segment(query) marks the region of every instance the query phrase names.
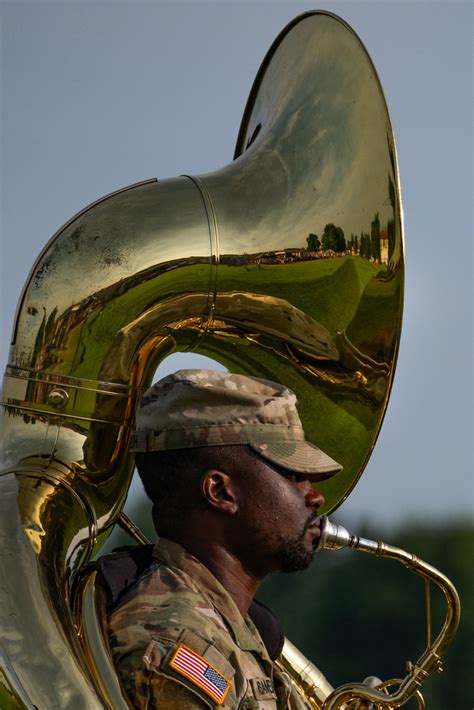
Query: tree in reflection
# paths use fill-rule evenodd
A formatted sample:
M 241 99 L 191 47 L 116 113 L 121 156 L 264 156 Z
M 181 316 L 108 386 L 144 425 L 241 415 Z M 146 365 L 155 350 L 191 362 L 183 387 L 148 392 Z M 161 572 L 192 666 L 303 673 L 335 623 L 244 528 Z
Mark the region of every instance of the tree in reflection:
M 341 227 L 337 227 L 332 223 L 328 223 L 324 228 L 321 243 L 323 251 L 330 250 L 341 253 L 345 251 L 347 247 L 344 232 Z
M 370 233 L 361 232 L 360 237 L 360 243 L 357 245 L 359 256 L 377 263 L 387 262 L 387 240 L 388 242 L 388 257 L 389 259 L 393 251 L 395 238 L 395 224 L 394 220 L 389 220 L 386 228 L 381 229 L 379 213 L 376 212 L 371 223 Z M 356 236 L 351 245 L 351 252 L 357 255 L 356 244 L 357 237 Z M 382 259 L 382 240 L 384 244 L 384 254 Z
M 319 239 L 318 235 L 314 234 L 315 233 L 310 233 L 307 238 L 307 249 L 310 251 L 319 251 L 321 248 L 321 242 Z
M 379 213 L 377 212 L 374 217 L 373 221 L 371 222 L 370 243 L 370 257 L 379 264 L 380 262 L 381 253 L 380 244 L 380 224 Z
M 387 221 L 388 247 L 388 254 L 389 260 L 394 252 L 395 242 L 395 219 L 393 218 Z M 394 183 L 389 173 L 388 178 L 389 188 L 388 186 L 389 196 L 390 202 L 393 210 L 393 214 L 395 214 L 395 210 L 396 196 L 395 187 Z
M 354 233 L 351 233 L 351 235 L 350 239 L 348 243 L 348 247 L 350 250 L 351 254 L 357 255 L 359 252 L 359 243 L 357 235 L 354 235 Z
M 370 235 L 361 231 L 360 240 L 360 248 L 359 255 L 364 258 L 370 260 L 371 256 L 371 248 Z

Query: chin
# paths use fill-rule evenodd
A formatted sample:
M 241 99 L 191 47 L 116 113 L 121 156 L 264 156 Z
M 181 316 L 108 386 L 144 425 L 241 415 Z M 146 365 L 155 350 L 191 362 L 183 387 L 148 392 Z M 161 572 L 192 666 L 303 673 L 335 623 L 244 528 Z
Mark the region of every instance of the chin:
M 300 571 L 307 569 L 310 565 L 313 559 L 314 553 L 313 549 L 309 550 L 300 544 L 295 546 L 294 541 L 291 541 L 292 545 L 287 543 L 284 547 L 280 548 L 278 556 L 281 571 L 286 573 Z

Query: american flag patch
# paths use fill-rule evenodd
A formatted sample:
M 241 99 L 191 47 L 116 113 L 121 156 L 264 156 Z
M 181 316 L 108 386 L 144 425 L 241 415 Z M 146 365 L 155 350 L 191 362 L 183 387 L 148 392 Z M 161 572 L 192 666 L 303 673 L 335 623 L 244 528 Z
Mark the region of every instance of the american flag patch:
M 181 644 L 173 656 L 170 662 L 170 667 L 190 680 L 198 686 L 219 704 L 223 702 L 228 692 L 232 682 L 210 664 L 203 658 L 186 646 Z

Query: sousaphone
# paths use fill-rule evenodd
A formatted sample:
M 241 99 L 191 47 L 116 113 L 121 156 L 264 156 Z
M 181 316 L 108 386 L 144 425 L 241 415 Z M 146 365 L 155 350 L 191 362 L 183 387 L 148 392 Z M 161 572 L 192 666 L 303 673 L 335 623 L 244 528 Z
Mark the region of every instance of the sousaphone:
M 3 387 L 3 469 L 0 481 L 2 579 L 0 597 L 1 654 L 0 701 L 1 708 L 126 708 L 105 650 L 97 641 L 103 619 L 97 609 L 93 580 L 83 590 L 74 612 L 70 590 L 82 567 L 100 548 L 116 524 L 127 520 L 122 511 L 134 465 L 128 450 L 137 402 L 161 360 L 177 350 L 206 354 L 234 371 L 280 381 L 296 391 L 307 436 L 344 465 L 344 472 L 322 485 L 328 513 L 347 497 L 363 471 L 376 440 L 388 401 L 400 337 L 404 270 L 401 203 L 395 143 L 384 96 L 372 62 L 357 36 L 342 20 L 327 12 L 311 12 L 297 18 L 280 33 L 262 63 L 245 109 L 232 163 L 207 175 L 147 181 L 124 188 L 87 207 L 61 228 L 37 258 L 20 299 Z M 85 633 L 96 624 L 98 636 Z

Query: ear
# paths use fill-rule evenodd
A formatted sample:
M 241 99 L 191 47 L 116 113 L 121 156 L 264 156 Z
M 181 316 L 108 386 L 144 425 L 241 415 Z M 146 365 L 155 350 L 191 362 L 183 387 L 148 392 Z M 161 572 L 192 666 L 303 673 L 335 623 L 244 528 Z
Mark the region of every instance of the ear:
M 217 469 L 209 469 L 202 476 L 200 483 L 201 494 L 209 506 L 218 512 L 228 515 L 234 515 L 238 510 L 238 505 L 233 483 L 231 477 L 227 474 Z

